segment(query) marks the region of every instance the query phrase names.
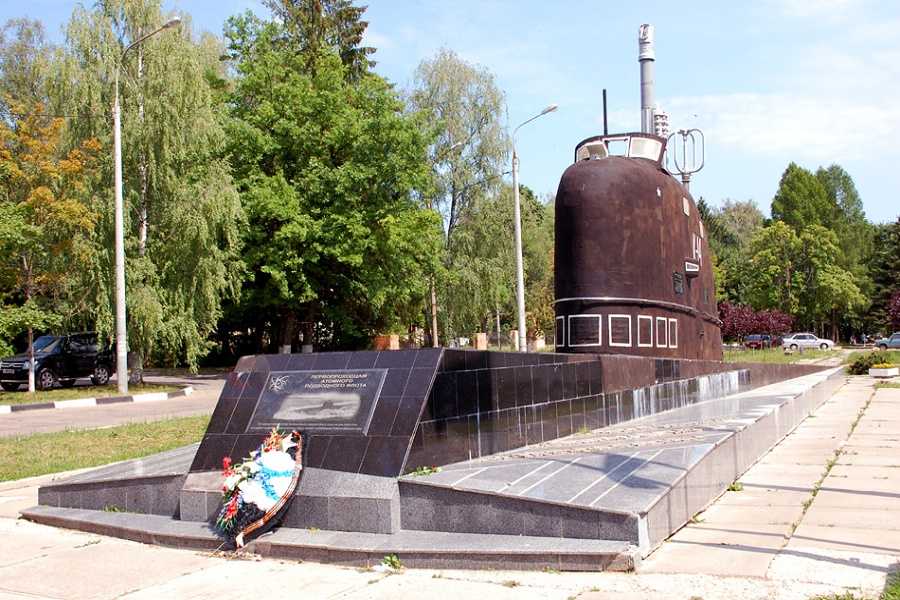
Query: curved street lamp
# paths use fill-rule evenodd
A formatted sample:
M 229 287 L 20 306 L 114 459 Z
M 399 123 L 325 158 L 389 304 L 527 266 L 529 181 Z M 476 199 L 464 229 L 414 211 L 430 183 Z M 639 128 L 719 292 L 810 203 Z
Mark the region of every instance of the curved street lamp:
M 128 392 L 126 310 L 125 293 L 125 266 L 122 181 L 121 138 L 120 106 L 119 99 L 119 78 L 122 65 L 128 52 L 149 38 L 167 29 L 177 26 L 181 23 L 181 18 L 176 16 L 157 29 L 143 36 L 128 46 L 123 52 L 118 62 L 115 77 L 115 90 L 113 111 L 114 129 L 115 193 L 115 268 L 116 290 L 116 373 L 118 392 L 124 394 Z
M 550 104 L 538 114 L 523 122 L 514 129 L 512 137 L 512 174 L 514 193 L 514 229 L 516 260 L 518 331 L 518 352 L 527 352 L 527 345 L 525 314 L 525 292 L 520 209 L 520 197 L 518 183 L 518 157 L 515 146 L 516 134 L 520 128 L 540 117 L 557 110 L 558 104 Z

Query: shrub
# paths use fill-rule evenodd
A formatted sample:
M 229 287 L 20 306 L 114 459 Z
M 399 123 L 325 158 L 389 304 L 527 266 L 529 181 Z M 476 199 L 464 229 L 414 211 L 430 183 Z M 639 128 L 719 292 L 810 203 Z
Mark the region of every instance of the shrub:
M 882 356 L 877 352 L 870 352 L 870 353 L 859 355 L 851 362 L 848 368 L 850 374 L 855 375 L 862 375 L 867 374 L 869 369 L 882 361 Z
M 880 363 L 872 366 L 872 368 L 881 369 L 889 369 L 894 367 L 895 366 L 891 363 Z

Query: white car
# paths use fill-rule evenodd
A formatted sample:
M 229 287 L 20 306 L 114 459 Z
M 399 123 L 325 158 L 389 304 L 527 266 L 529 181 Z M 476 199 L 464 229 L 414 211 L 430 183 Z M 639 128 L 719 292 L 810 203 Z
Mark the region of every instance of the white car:
M 796 350 L 801 349 L 814 349 L 829 350 L 834 347 L 834 343 L 831 339 L 819 338 L 811 333 L 795 333 L 784 337 L 782 345 L 784 349 Z

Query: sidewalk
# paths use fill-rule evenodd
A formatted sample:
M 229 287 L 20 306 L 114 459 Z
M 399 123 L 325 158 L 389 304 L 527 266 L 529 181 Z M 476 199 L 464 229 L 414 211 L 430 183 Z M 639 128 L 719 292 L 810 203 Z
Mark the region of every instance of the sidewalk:
M 727 492 L 694 522 L 678 532 L 643 564 L 642 573 L 702 573 L 722 576 L 763 578 L 780 584 L 817 583 L 857 590 L 876 598 L 883 586 L 886 574 L 900 565 L 900 521 L 896 517 L 900 504 L 900 389 L 875 390 L 872 378 L 856 376 L 844 386 L 780 444 L 740 479 L 743 490 Z
M 278 596 L 293 590 L 307 598 L 388 599 L 489 597 L 493 600 L 533 598 L 596 600 L 611 598 L 628 600 L 755 599 L 806 600 L 816 595 L 853 591 L 857 597 L 877 597 L 887 574 L 900 560 L 900 414 L 900 388 L 875 391 L 871 378 L 853 378 L 793 433 L 742 478 L 743 491 L 728 492 L 699 518 L 703 520 L 684 528 L 647 559 L 638 574 L 471 571 L 406 571 L 394 574 L 310 563 L 232 558 L 151 546 L 9 519 L 34 494 L 38 480 L 0 484 L 0 566 L 0 598 L 201 598 Z M 841 451 L 828 476 L 821 478 L 837 450 Z M 851 426 L 868 404 L 851 435 Z

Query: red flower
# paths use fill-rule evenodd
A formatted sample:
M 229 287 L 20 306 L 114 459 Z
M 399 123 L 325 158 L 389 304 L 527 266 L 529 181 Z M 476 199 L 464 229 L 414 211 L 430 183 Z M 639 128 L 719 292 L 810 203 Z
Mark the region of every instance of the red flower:
M 232 462 L 231 458 L 228 456 L 226 456 L 222 458 L 223 470 L 229 470 L 231 466 Z
M 227 519 L 234 517 L 237 511 L 237 504 L 238 500 L 237 496 L 234 496 L 227 506 L 225 517 Z

